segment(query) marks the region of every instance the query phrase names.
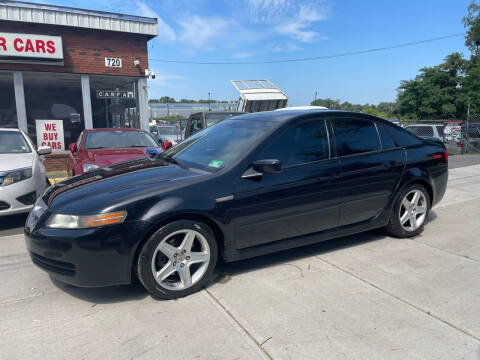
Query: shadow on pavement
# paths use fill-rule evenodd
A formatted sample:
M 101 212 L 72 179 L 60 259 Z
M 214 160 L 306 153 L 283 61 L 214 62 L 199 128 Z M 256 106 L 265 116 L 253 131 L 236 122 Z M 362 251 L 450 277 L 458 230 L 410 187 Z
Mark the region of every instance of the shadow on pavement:
M 77 298 L 93 304 L 105 304 L 123 302 L 128 301 L 141 300 L 149 295 L 143 287 L 142 285 L 137 282 L 129 285 L 124 285 L 104 287 L 94 288 L 84 288 L 78 287 L 61 282 L 50 276 L 53 284 L 63 291 Z
M 290 262 L 346 248 L 357 246 L 366 243 L 383 239 L 389 235 L 382 229 L 378 229 L 367 232 L 360 233 L 353 235 L 325 241 L 318 243 L 261 256 L 231 263 L 218 263 L 214 278 L 207 286 L 208 287 L 215 283 L 225 283 L 231 280 L 231 277 L 240 274 L 279 265 L 291 265 Z M 142 299 L 150 295 L 137 280 L 134 284 L 99 288 L 81 288 L 63 283 L 51 277 L 53 283 L 59 288 L 73 296 L 93 304 L 103 304 L 137 300 Z M 437 220 L 437 216 L 434 210 L 429 213 L 427 223 Z M 400 242 L 404 239 L 398 239 Z

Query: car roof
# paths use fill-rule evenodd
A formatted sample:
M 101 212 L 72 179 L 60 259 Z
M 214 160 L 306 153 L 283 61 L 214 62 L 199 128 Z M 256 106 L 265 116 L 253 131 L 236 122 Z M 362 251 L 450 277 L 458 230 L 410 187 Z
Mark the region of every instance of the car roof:
M 270 111 L 251 113 L 243 115 L 236 116 L 226 120 L 233 121 L 245 120 L 264 121 L 276 122 L 279 123 L 288 122 L 295 119 L 302 118 L 307 118 L 313 115 L 319 115 L 323 117 L 328 116 L 328 114 L 356 116 L 368 117 L 368 118 L 382 121 L 386 122 L 390 124 L 389 122 L 383 119 L 368 114 L 357 112 L 353 112 L 333 110 L 314 109 L 310 110 L 300 110 L 278 111 Z
M 144 131 L 143 129 L 129 128 L 98 128 L 94 129 L 85 129 L 85 132 L 97 132 L 114 131 L 135 131 L 140 132 Z
M 199 111 L 201 112 L 196 112 L 191 114 L 190 116 L 192 116 L 202 114 L 207 114 L 211 113 L 216 114 L 248 114 L 247 112 L 237 111 Z

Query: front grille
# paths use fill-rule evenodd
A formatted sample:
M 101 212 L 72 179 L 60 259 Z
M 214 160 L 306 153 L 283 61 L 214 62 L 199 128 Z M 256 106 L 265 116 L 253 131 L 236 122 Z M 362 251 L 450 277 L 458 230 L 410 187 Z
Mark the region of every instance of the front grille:
M 63 262 L 44 257 L 34 253 L 30 253 L 33 263 L 42 268 L 46 270 L 54 272 L 62 275 L 71 276 L 75 275 L 75 265 L 67 262 Z
M 35 203 L 36 199 L 36 192 L 34 191 L 17 198 L 18 201 L 25 205 L 32 205 Z
M 0 210 L 5 210 L 10 208 L 10 204 L 7 203 L 3 201 L 0 201 Z

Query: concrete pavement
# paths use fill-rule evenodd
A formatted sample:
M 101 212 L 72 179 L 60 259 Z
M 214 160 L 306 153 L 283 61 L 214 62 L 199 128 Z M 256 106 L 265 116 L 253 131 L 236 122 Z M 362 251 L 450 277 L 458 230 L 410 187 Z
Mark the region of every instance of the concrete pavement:
M 0 358 L 5 359 L 152 359 L 449 359 L 480 359 L 480 249 L 477 223 L 480 213 L 480 165 L 451 169 L 449 186 L 444 201 L 432 211 L 424 233 L 413 239 L 390 238 L 379 230 L 235 263 L 220 266 L 216 280 L 208 288 L 197 294 L 177 301 L 154 301 L 138 285 L 93 289 L 82 289 L 53 282 L 44 272 L 32 265 L 26 253 L 22 235 L 0 236 Z

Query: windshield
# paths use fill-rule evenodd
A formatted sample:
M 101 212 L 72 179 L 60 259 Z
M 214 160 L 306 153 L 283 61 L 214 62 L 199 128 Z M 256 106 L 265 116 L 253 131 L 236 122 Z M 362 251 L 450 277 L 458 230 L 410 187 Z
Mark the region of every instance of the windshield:
M 177 135 L 178 133 L 177 128 L 172 126 L 168 127 L 158 127 L 159 133 L 161 135 Z
M 207 127 L 222 121 L 228 118 L 230 118 L 234 116 L 241 115 L 240 113 L 206 113 L 205 116 Z
M 148 133 L 137 131 L 102 131 L 98 132 L 91 132 L 87 134 L 85 145 L 86 149 L 115 148 L 144 147 L 157 147 L 159 146 L 153 138 Z
M 173 158 L 181 164 L 186 166 L 198 168 L 212 172 L 215 172 L 221 169 L 229 166 L 251 150 L 253 144 L 274 126 L 274 123 L 262 121 L 251 121 L 247 120 L 237 121 L 225 121 L 201 131 L 174 147 L 163 153 L 161 157 Z
M 16 131 L 0 131 L 0 154 L 27 153 L 31 152 L 30 147 L 24 137 L 20 132 Z

